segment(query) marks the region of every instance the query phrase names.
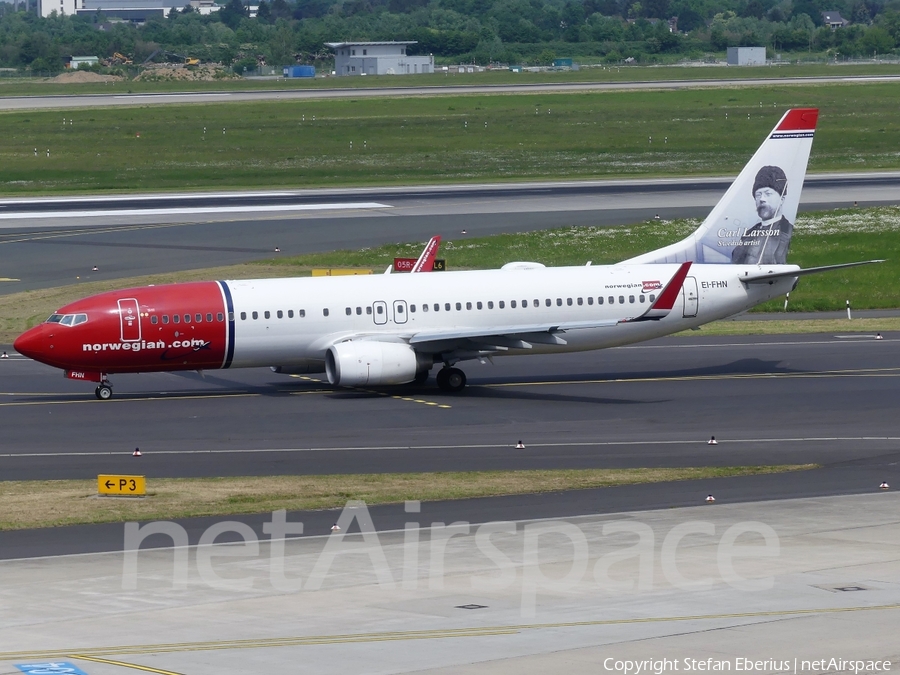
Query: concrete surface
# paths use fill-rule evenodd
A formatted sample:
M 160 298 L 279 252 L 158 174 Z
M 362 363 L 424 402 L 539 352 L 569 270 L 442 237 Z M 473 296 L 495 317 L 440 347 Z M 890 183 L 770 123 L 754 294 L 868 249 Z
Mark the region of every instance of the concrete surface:
M 739 659 L 787 661 L 788 668 L 763 663 L 755 672 L 795 672 L 832 672 L 848 672 L 848 668 L 803 667 L 802 659 L 889 659 L 895 669 L 900 650 L 896 636 L 900 613 L 900 495 L 887 490 L 878 494 L 687 508 L 517 523 L 515 533 L 479 531 L 448 537 L 432 530 L 309 538 L 285 543 L 283 558 L 277 544 L 261 543 L 257 553 L 238 546 L 143 551 L 135 556 L 132 576 L 123 553 L 0 562 L 0 672 L 12 672 L 14 663 L 55 660 L 72 661 L 91 675 L 120 674 L 136 667 L 162 674 L 278 673 L 565 673 L 575 675 L 615 672 L 615 659 L 676 659 L 664 672 L 688 672 L 686 659 L 716 659 L 736 671 Z M 610 532 L 611 522 L 653 537 L 642 558 L 614 559 L 639 542 L 638 535 Z M 759 532 L 738 536 L 731 572 L 723 557 L 731 534 L 744 525 Z M 185 557 L 183 585 L 178 586 L 172 573 L 181 554 Z M 284 560 L 284 578 L 280 579 L 272 561 Z M 367 539 L 368 551 L 347 549 Z M 684 533 L 705 526 L 708 534 Z

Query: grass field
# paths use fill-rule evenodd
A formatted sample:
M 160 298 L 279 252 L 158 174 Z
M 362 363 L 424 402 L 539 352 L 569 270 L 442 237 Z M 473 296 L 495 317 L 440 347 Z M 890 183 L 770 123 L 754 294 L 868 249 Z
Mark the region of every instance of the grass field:
M 0 482 L 0 530 L 7 530 L 91 523 L 137 520 L 166 520 L 189 517 L 271 512 L 278 509 L 301 510 L 340 508 L 349 500 L 362 500 L 370 505 L 417 500 L 427 501 L 560 491 L 645 483 L 778 473 L 814 469 L 816 465 L 759 466 L 562 470 L 300 476 L 252 477 L 189 479 L 152 479 L 148 481 L 148 497 L 144 499 L 120 499 L 96 498 L 96 480 L 32 481 Z
M 814 171 L 900 168 L 900 87 L 892 83 L 853 84 L 679 91 L 424 97 L 277 102 L 3 113 L 0 117 L 0 194 L 22 194 L 269 187 L 311 187 L 630 176 L 736 174 L 787 107 L 818 106 L 822 112 L 809 168 Z
M 57 83 L 44 78 L 0 78 L 0 96 L 14 96 L 103 93 L 144 93 L 184 91 L 232 91 L 355 88 L 371 88 L 425 86 L 454 86 L 583 82 L 640 82 L 670 80 L 765 79 L 779 79 L 799 77 L 893 75 L 900 74 L 900 65 L 887 63 L 853 64 L 783 64 L 772 66 L 731 68 L 718 66 L 626 66 L 592 67 L 574 71 L 513 73 L 507 70 L 478 73 L 437 73 L 429 75 L 347 77 L 318 77 L 314 79 L 224 79 L 213 81 L 178 81 L 172 82 L 122 81 L 115 84 L 93 83 Z
M 886 263 L 805 277 L 791 297 L 790 311 L 817 311 L 843 309 L 847 299 L 858 309 L 900 307 L 900 289 L 896 282 L 900 273 L 900 207 L 882 207 L 800 214 L 795 225 L 789 262 L 807 267 L 889 257 Z M 446 259 L 449 269 L 494 269 L 511 260 L 537 261 L 549 266 L 581 265 L 590 260 L 595 264 L 611 264 L 663 246 L 685 237 L 699 226 L 700 220 L 651 221 L 627 227 L 577 227 L 477 238 L 451 238 L 442 242 L 439 256 Z M 421 242 L 353 251 L 340 251 L 268 261 L 268 265 L 280 265 L 301 270 L 317 267 L 353 266 L 383 269 L 396 257 L 416 257 L 421 250 Z M 779 299 L 760 306 L 757 311 L 782 311 L 784 301 Z
M 881 207 L 803 214 L 797 220 L 789 261 L 806 267 L 894 256 L 885 263 L 806 277 L 791 296 L 790 311 L 814 311 L 843 309 L 848 298 L 855 309 L 900 308 L 900 289 L 895 281 L 900 275 L 900 242 L 900 207 Z M 676 241 L 694 230 L 700 224 L 694 220 L 651 221 L 627 227 L 611 228 L 574 227 L 519 234 L 506 234 L 480 238 L 450 238 L 442 242 L 440 255 L 452 270 L 496 268 L 512 260 L 536 261 L 552 266 L 613 263 Z M 307 275 L 313 267 L 362 267 L 381 271 L 396 257 L 415 257 L 420 253 L 423 241 L 352 251 L 335 251 L 226 267 L 79 284 L 57 288 L 0 295 L 0 344 L 10 344 L 20 333 L 39 322 L 66 303 L 93 294 L 124 287 L 212 279 L 264 278 Z M 720 322 L 703 327 L 705 334 L 742 334 L 816 332 L 835 330 L 894 330 L 900 328 L 899 319 L 835 322 L 790 321 L 789 311 L 784 322 Z M 760 306 L 756 311 L 782 311 L 784 301 L 779 299 Z

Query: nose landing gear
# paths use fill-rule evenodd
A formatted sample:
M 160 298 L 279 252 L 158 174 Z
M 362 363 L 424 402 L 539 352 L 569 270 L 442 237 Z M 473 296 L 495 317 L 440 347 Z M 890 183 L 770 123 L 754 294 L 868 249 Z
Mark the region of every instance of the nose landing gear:
M 454 367 L 444 367 L 437 373 L 436 380 L 437 384 L 440 389 L 451 393 L 456 393 L 462 390 L 466 385 L 467 378 L 463 371 Z
M 113 392 L 111 383 L 107 380 L 103 379 L 100 383 L 95 390 L 95 396 L 100 400 L 109 400 L 112 396 Z

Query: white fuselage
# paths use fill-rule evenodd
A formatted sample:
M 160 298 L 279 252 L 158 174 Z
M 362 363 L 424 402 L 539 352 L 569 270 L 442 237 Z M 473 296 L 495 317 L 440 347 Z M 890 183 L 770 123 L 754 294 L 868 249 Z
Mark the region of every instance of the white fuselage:
M 226 282 L 232 293 L 235 318 L 234 356 L 231 368 L 270 365 L 288 366 L 324 359 L 328 347 L 344 339 L 365 337 L 402 342 L 423 331 L 462 329 L 492 329 L 536 324 L 628 319 L 640 316 L 677 271 L 677 264 L 625 265 L 594 266 L 334 277 L 290 278 Z M 724 264 L 692 265 L 677 302 L 668 315 L 658 320 L 570 330 L 561 335 L 565 344 L 533 344 L 530 349 L 509 349 L 505 354 L 563 352 L 605 348 L 660 337 L 739 313 L 762 302 L 790 291 L 797 279 L 789 277 L 766 284 L 742 285 L 740 276 L 792 270 L 797 266 L 743 266 Z

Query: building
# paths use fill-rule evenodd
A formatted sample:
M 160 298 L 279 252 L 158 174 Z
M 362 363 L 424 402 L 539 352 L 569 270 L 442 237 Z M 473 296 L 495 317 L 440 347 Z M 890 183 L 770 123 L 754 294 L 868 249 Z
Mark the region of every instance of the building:
M 839 12 L 835 11 L 822 12 L 824 24 L 834 30 L 847 26 L 849 22 L 842 17 Z
M 335 52 L 335 75 L 341 76 L 356 75 L 381 75 L 434 73 L 434 56 L 407 56 L 407 47 L 416 43 L 416 41 L 398 41 L 396 42 L 350 42 L 324 43 Z
M 150 17 L 164 18 L 173 9 L 180 11 L 189 3 L 200 14 L 209 14 L 221 8 L 214 0 L 191 0 L 187 2 L 183 0 L 40 0 L 43 15 L 47 17 L 54 7 L 54 3 L 65 3 L 67 8 L 63 11 L 69 14 L 94 14 L 99 11 L 107 18 L 128 21 L 135 23 L 144 23 Z
M 44 17 L 49 17 L 54 11 L 59 14 L 74 15 L 76 12 L 76 0 L 39 0 L 40 15 Z
M 729 47 L 727 50 L 727 65 L 751 66 L 766 65 L 766 47 Z
M 72 56 L 64 58 L 65 68 L 75 70 L 84 67 L 88 67 L 96 65 L 99 65 L 99 57 L 93 56 Z

